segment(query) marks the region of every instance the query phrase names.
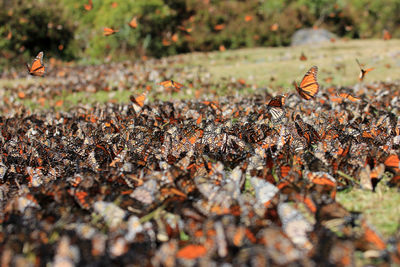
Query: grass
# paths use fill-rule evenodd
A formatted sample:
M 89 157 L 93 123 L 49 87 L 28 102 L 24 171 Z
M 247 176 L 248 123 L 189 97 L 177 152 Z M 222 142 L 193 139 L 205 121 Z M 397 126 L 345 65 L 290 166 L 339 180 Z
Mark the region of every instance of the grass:
M 400 226 L 400 195 L 397 189 L 384 187 L 383 185 L 377 185 L 381 188 L 375 192 L 358 189 L 354 189 L 344 192 L 339 192 L 337 195 L 337 201 L 341 203 L 345 208 L 351 211 L 361 211 L 369 223 L 373 225 L 384 238 L 388 238 L 396 232 Z
M 189 54 L 183 57 L 183 62 L 188 62 L 192 66 L 201 66 L 207 69 L 212 75 L 212 79 L 216 82 L 227 77 L 241 78 L 252 84 L 262 87 L 282 88 L 284 92 L 293 90 L 292 85 L 293 80 L 299 81 L 310 67 L 316 64 L 319 68 L 319 82 L 324 87 L 332 85 L 346 86 L 353 85 L 358 82 L 359 68 L 355 60 L 356 58 L 367 68 L 374 67 L 374 71 L 369 73 L 365 80 L 367 82 L 392 80 L 400 70 L 399 60 L 400 56 L 400 40 L 385 41 L 381 40 L 352 40 L 350 41 L 338 41 L 334 43 L 328 43 L 318 46 L 309 46 L 245 49 L 221 52 Z M 307 56 L 307 61 L 300 61 L 301 52 Z M 333 78 L 330 82 L 326 82 L 329 78 Z

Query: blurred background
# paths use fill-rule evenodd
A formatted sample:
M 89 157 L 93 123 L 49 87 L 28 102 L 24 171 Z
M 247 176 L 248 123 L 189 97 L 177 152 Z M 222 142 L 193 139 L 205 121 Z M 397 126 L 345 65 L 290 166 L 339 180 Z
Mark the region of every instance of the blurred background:
M 42 0 L 1 0 L 0 19 L 0 53 L 0 69 L 27 62 L 40 51 L 46 51 L 46 57 L 58 58 L 66 61 L 79 60 L 90 63 L 102 62 L 106 59 L 113 60 L 124 58 L 160 57 L 196 51 L 209 51 L 261 46 L 289 46 L 294 33 L 301 28 L 323 28 L 333 33 L 339 38 L 357 39 L 372 38 L 382 38 L 385 31 L 389 32 L 393 37 L 400 37 L 400 0 L 353 0 L 349 1 L 331 0 L 302 0 L 298 1 L 282 0 L 253 0 L 241 1 L 199 0 L 133 0 L 127 1 L 105 0 L 62 0 L 58 1 Z M 103 36 L 103 27 L 108 27 L 119 31 L 117 35 Z

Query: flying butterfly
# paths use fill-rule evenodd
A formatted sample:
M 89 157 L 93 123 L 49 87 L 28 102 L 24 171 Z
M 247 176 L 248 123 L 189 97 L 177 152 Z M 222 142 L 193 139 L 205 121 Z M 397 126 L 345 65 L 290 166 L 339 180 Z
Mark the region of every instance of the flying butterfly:
M 314 66 L 309 69 L 309 71 L 305 74 L 299 86 L 296 82 L 293 82 L 294 85 L 297 91 L 300 95 L 300 96 L 306 100 L 308 100 L 312 98 L 318 93 L 319 89 L 319 85 L 317 81 L 317 77 L 318 67 Z
M 357 64 L 359 65 L 360 71 L 359 80 L 362 81 L 363 81 L 363 78 L 364 80 L 366 74 L 371 71 L 375 69 L 374 68 L 364 69 L 363 69 L 361 64 L 359 62 L 357 58 L 356 60 Z
M 138 24 L 137 22 L 137 18 L 135 15 L 135 18 L 134 16 L 128 24 L 130 27 L 134 29 L 137 28 Z
M 183 26 L 178 26 L 177 28 L 186 34 L 190 34 L 191 33 L 193 29 L 191 28 L 186 28 Z
M 105 27 L 103 30 L 103 35 L 105 36 L 109 36 L 118 32 L 120 31 L 116 30 L 113 30 L 115 29 Z
M 171 87 L 173 91 L 180 91 L 178 90 L 184 86 L 184 85 L 179 83 L 172 80 L 166 80 L 168 81 L 164 81 L 160 83 L 158 83 L 166 89 L 171 89 Z
M 26 64 L 27 69 L 29 74 L 35 76 L 43 76 L 45 73 L 45 67 L 43 64 L 43 52 L 39 52 L 39 53 L 36 57 L 32 63 L 31 67 L 30 68 L 28 64 Z
M 136 97 L 135 98 L 132 94 L 130 97 L 130 99 L 132 103 L 133 107 L 135 111 L 135 112 L 139 112 L 141 110 L 145 103 L 147 99 L 148 92 L 150 91 L 150 87 L 147 87 L 145 91 L 140 95 Z
M 88 3 L 89 4 L 84 4 L 84 8 L 87 12 L 88 11 L 92 10 L 93 6 L 92 0 L 89 0 Z

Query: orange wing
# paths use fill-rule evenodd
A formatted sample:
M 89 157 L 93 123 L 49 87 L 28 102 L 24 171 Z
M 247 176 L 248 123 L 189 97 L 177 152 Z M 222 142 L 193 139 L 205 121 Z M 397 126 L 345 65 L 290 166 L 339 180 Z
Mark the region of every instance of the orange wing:
M 344 98 L 345 98 L 353 102 L 361 100 L 362 99 L 358 98 L 346 93 L 338 93 L 338 96 Z
M 281 95 L 280 95 L 278 96 L 277 96 L 271 99 L 267 105 L 270 107 L 277 107 L 282 108 L 284 106 L 285 102 L 285 96 Z
M 136 16 L 132 18 L 132 19 L 128 24 L 130 27 L 134 29 L 137 28 L 138 24 L 137 23 L 137 18 Z
M 27 63 L 26 66 L 30 75 L 37 76 L 43 76 L 45 73 L 45 66 L 44 66 L 42 61 L 43 59 L 43 52 L 39 52 L 39 53 L 34 60 L 31 67 L 27 66 L 29 65 Z
M 118 32 L 118 30 L 113 30 L 115 29 L 105 27 L 103 31 L 103 35 L 106 36 L 108 36 L 114 34 Z
M 319 85 L 317 81 L 317 77 L 318 67 L 313 65 L 305 75 L 302 80 L 299 86 L 294 82 L 296 89 L 302 98 L 308 100 L 312 98 L 318 93 L 319 89 Z

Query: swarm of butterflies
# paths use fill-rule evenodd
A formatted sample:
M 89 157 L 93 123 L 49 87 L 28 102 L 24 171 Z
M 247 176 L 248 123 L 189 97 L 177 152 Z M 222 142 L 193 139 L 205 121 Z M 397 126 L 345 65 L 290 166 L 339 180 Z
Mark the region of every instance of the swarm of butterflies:
M 336 201 L 337 191 L 355 188 L 376 192 L 381 187 L 400 187 L 400 89 L 400 83 L 364 85 L 362 81 L 369 69 L 363 69 L 361 65 L 360 83 L 352 88 L 320 88 L 318 81 L 318 67 L 312 66 L 299 83 L 295 82 L 291 93 L 274 96 L 266 92 L 243 98 L 229 96 L 209 99 L 158 101 L 150 102 L 148 98 L 154 88 L 144 82 L 152 77 L 161 79 L 165 76 L 151 71 L 145 72 L 137 66 L 122 75 L 123 80 L 134 83 L 130 76 L 136 75 L 137 87 L 143 88 L 143 94 L 134 93 L 127 104 L 108 103 L 99 105 L 73 107 L 67 112 L 36 112 L 32 114 L 21 109 L 0 118 L 1 137 L 0 172 L 0 219 L 2 230 L 0 242 L 2 264 L 11 266 L 16 264 L 33 265 L 61 264 L 78 265 L 111 265 L 190 266 L 197 265 L 284 266 L 352 266 L 356 264 L 356 255 L 361 255 L 364 261 L 383 265 L 400 264 L 400 233 L 384 239 L 368 221 L 361 210 L 349 211 Z M 51 74 L 68 81 L 60 87 L 92 90 L 90 85 L 75 77 L 82 73 L 99 81 L 93 88 L 106 87 L 101 75 L 76 67 L 76 73 L 57 71 Z M 44 76 L 43 55 L 41 51 L 28 69 L 29 75 Z M 158 86 L 171 93 L 191 87 L 166 78 Z

